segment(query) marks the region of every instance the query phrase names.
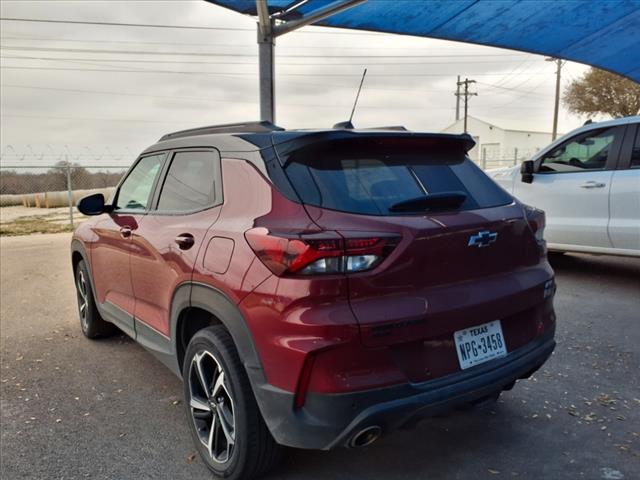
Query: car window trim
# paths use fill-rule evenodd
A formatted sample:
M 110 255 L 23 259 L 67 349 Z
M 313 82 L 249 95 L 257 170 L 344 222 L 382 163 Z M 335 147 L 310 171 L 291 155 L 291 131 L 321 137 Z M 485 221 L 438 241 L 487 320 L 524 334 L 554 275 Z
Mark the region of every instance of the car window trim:
M 569 138 L 562 143 L 557 145 L 548 151 L 536 160 L 535 169 L 535 175 L 541 175 L 570 174 L 578 174 L 611 171 L 616 170 L 621 151 L 624 138 L 625 129 L 625 125 L 616 125 L 618 126 L 596 128 L 578 133 Z M 603 169 L 589 169 L 581 171 L 539 171 L 540 168 L 546 156 L 556 149 L 566 145 L 576 138 L 599 130 L 603 131 L 609 129 L 614 129 L 614 138 L 611 148 L 608 153 L 607 160 Z
M 179 148 L 168 151 L 167 160 L 161 172 L 154 190 L 151 203 L 151 207 L 146 214 L 152 215 L 165 216 L 188 215 L 197 213 L 221 206 L 224 202 L 223 188 L 222 183 L 222 164 L 220 151 L 214 147 L 187 147 L 183 148 Z M 217 182 L 215 189 L 215 196 L 217 200 L 215 203 L 199 208 L 187 210 L 159 210 L 158 206 L 162 190 L 169 170 L 175 158 L 176 154 L 182 152 L 204 152 L 215 153 L 217 157 L 220 182 Z
M 160 169 L 154 180 L 149 196 L 147 199 L 147 205 L 145 209 L 115 209 L 111 212 L 114 214 L 146 214 L 150 209 L 154 197 L 158 182 L 165 167 L 167 156 L 167 151 L 161 151 L 141 155 L 140 155 L 129 169 L 126 174 L 120 181 L 117 186 L 113 199 L 112 205 L 116 206 L 122 185 L 141 161 L 145 158 L 155 156 L 163 156 L 160 160 Z
M 633 167 L 631 166 L 632 154 L 636 138 L 640 133 L 640 124 L 634 123 L 628 124 L 625 132 L 625 136 L 621 150 L 620 159 L 616 170 L 636 170 L 640 169 L 640 165 Z

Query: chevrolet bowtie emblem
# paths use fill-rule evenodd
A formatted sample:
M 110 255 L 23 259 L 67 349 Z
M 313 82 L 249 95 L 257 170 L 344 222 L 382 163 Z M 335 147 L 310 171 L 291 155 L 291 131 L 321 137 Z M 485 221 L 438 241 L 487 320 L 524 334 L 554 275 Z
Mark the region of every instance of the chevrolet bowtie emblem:
M 497 240 L 498 233 L 485 230 L 486 231 L 481 231 L 476 234 L 469 237 L 468 246 L 471 247 L 476 247 L 480 248 L 489 246 Z

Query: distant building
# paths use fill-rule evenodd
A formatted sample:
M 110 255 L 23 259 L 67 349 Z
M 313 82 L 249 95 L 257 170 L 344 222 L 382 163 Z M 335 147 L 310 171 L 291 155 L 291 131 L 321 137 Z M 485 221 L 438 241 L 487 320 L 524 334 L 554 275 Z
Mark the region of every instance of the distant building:
M 524 130 L 506 129 L 474 117 L 468 116 L 468 132 L 476 140 L 476 147 L 469 152 L 470 158 L 480 164 L 484 162 L 491 165 L 509 163 L 515 164 L 520 160 L 528 158 L 551 142 L 552 136 L 551 132 L 528 131 Z M 443 130 L 448 133 L 459 133 L 464 131 L 464 119 L 460 119 Z

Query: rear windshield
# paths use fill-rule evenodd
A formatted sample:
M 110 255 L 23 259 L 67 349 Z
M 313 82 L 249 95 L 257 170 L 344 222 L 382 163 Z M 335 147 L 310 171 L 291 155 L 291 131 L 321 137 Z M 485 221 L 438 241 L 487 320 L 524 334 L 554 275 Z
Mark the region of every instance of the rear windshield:
M 398 215 L 389 208 L 402 202 L 439 193 L 461 192 L 466 194 L 466 200 L 454 210 L 466 210 L 486 208 L 509 204 L 512 200 L 511 196 L 499 187 L 462 153 L 440 151 L 428 152 L 386 151 L 354 152 L 347 148 L 312 152 L 308 151 L 296 153 L 289 159 L 286 172 L 294 188 L 305 204 L 352 213 L 376 215 Z

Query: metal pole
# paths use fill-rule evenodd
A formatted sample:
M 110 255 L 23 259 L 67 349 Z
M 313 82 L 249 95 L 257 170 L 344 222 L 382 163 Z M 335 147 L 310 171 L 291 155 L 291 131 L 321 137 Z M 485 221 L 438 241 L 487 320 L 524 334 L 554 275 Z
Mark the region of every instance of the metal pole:
M 351 8 L 366 2 L 368 0 L 336 0 L 308 14 L 297 20 L 290 20 L 278 25 L 274 27 L 275 36 L 279 36 L 291 32 L 304 26 L 312 24 Z M 264 0 L 257 0 L 257 2 L 261 2 Z M 301 2 L 300 4 L 307 3 L 305 2 Z
M 464 133 L 467 133 L 468 108 L 468 94 L 469 96 L 468 87 L 469 83 L 468 78 L 465 78 L 464 85 Z
M 514 165 L 517 165 L 518 157 L 518 147 L 514 148 Z
M 274 58 L 274 40 L 272 36 L 268 36 L 258 40 L 259 48 L 259 84 L 260 106 L 260 116 L 261 120 L 275 123 L 275 92 L 274 77 L 275 73 Z
M 69 209 L 69 214 L 70 224 L 72 228 L 74 227 L 73 208 L 72 186 L 71 183 L 71 166 L 68 160 L 68 156 L 66 154 L 65 157 L 66 170 L 67 184 L 68 201 Z
M 259 79 L 260 113 L 261 120 L 275 123 L 275 64 L 274 51 L 276 37 L 321 20 L 365 2 L 367 0 L 337 0 L 318 9 L 299 19 L 288 21 L 275 25 L 273 19 L 279 15 L 270 16 L 268 8 L 267 0 L 256 0 L 256 7 L 259 19 L 257 27 L 259 50 Z M 306 2 L 299 2 L 300 6 Z
M 266 0 L 256 0 L 256 6 L 259 20 L 257 24 L 257 39 L 259 47 L 259 85 L 260 107 L 260 116 L 261 120 L 275 123 L 275 97 L 274 76 L 275 72 L 274 65 L 274 52 L 275 38 L 273 32 L 273 20 L 269 17 L 268 6 Z
M 486 170 L 486 148 L 483 148 L 482 151 L 482 169 L 485 170 Z
M 460 79 L 460 75 L 458 75 L 457 78 L 457 86 L 455 96 L 456 94 L 456 111 L 455 120 L 459 122 L 460 116 L 460 86 L 461 84 Z
M 556 59 L 557 68 L 556 73 L 555 101 L 554 106 L 553 131 L 552 129 L 552 141 L 556 140 L 557 134 L 558 117 L 559 109 L 560 85 L 561 81 L 561 75 L 562 59 Z

